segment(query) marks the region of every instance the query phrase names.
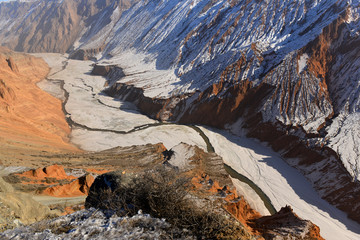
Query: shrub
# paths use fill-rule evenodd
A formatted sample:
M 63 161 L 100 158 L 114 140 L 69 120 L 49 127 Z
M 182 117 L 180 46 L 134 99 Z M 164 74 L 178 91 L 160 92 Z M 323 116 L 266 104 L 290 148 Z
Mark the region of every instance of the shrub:
M 172 169 L 163 166 L 151 171 L 146 172 L 140 176 L 133 178 L 126 183 L 119 184 L 116 189 L 112 189 L 108 188 L 97 195 L 98 202 L 96 207 L 106 210 L 114 210 L 119 216 L 124 215 L 134 215 L 140 210 L 154 217 L 160 218 L 164 218 L 173 225 L 181 229 L 184 228 L 190 230 L 199 239 L 249 239 L 244 237 L 245 233 L 241 226 L 235 219 L 231 218 L 223 211 L 208 202 L 199 200 L 189 193 L 189 179 L 181 177 Z M 93 207 L 88 205 L 87 207 Z

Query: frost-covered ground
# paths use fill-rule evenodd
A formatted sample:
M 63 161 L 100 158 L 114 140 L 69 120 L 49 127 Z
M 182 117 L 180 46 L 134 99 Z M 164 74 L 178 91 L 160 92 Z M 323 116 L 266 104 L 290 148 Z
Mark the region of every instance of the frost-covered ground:
M 323 79 L 310 73 L 307 65 L 311 57 L 311 53 L 303 53 L 299 56 L 297 51 L 319 36 L 325 27 L 343 15 L 347 15 L 345 25 L 352 37 L 359 35 L 360 23 L 359 19 L 360 7 L 358 0 L 339 1 L 335 0 L 319 0 L 315 1 L 301 0 L 284 0 L 264 1 L 249 1 L 241 0 L 234 2 L 223 0 L 209 2 L 205 0 L 164 1 L 156 2 L 142 0 L 119 17 L 115 14 L 111 19 L 116 20 L 101 28 L 100 34 L 93 35 L 92 41 L 83 39 L 83 43 L 75 46 L 84 49 L 98 48 L 106 44 L 105 51 L 97 55 L 102 64 L 116 64 L 123 68 L 127 76 L 119 80 L 144 88 L 144 95 L 151 97 L 168 97 L 179 93 L 183 94 L 197 90 L 204 90 L 221 79 L 225 69 L 243 57 L 247 60 L 243 71 L 239 71 L 233 76 L 239 76 L 229 80 L 249 80 L 256 84 L 266 82 L 276 88 L 273 97 L 268 99 L 262 109 L 264 121 L 281 122 L 286 125 L 301 126 L 309 133 L 316 133 L 330 115 L 346 112 L 359 112 L 359 60 L 357 48 L 353 48 L 353 55 L 346 51 L 336 54 L 334 61 L 338 65 L 329 76 L 333 75 L 329 89 L 334 88 L 335 96 L 328 96 L 322 85 Z M 356 126 L 349 125 L 344 129 L 337 128 L 338 122 L 328 127 L 331 133 L 321 143 L 326 145 L 337 151 L 349 173 L 356 179 L 360 178 L 360 169 L 358 145 L 359 141 L 357 118 L 350 115 L 346 122 Z M 351 40 L 349 36 L 344 35 L 347 40 Z M 340 124 L 342 119 L 336 119 Z M 333 137 L 330 142 L 326 140 Z
M 131 63 L 131 70 L 134 74 L 129 79 L 139 78 L 133 83 L 137 86 L 147 85 L 153 91 L 145 91 L 146 96 L 168 96 L 174 94 L 178 91 L 184 92 L 198 89 L 204 90 L 219 79 L 225 67 L 237 61 L 244 54 L 249 60 L 252 56 L 248 51 L 253 43 L 262 52 L 277 52 L 269 59 L 265 59 L 263 64 L 254 62 L 241 78 L 245 79 L 256 80 L 261 73 L 272 64 L 267 62 L 278 64 L 280 59 L 290 52 L 300 48 L 313 39 L 321 32 L 323 28 L 336 19 L 346 5 L 346 1 L 327 0 L 311 1 L 302 0 L 290 1 L 279 0 L 273 1 L 249 1 L 242 0 L 231 3 L 227 0 L 212 1 L 204 0 L 195 1 L 191 0 L 177 1 L 166 0 L 157 2 L 144 0 L 139 2 L 123 14 L 106 37 L 105 41 L 106 45 L 103 56 L 107 60 L 109 55 L 113 56 L 112 63 L 118 64 L 125 69 Z M 157 84 L 162 84 L 162 88 L 156 88 Z M 87 49 L 86 45 L 79 48 Z M 95 46 L 101 47 L 103 43 Z
M 146 214 L 139 213 L 131 217 L 118 217 L 115 215 L 106 216 L 103 212 L 93 209 L 79 211 L 69 215 L 50 220 L 37 223 L 31 226 L 23 227 L 1 233 L 0 234 L 0 239 L 32 239 L 36 240 L 49 239 L 55 240 L 62 239 L 178 239 L 180 238 L 174 238 L 168 233 L 175 230 L 178 235 L 182 235 L 180 239 L 194 239 L 193 237 L 185 237 L 190 234 L 185 230 L 176 230 L 168 223 L 163 219 L 154 218 Z
M 298 215 L 302 218 L 310 220 L 320 227 L 321 234 L 325 239 L 330 240 L 347 239 L 351 240 L 360 239 L 360 225 L 348 219 L 344 213 L 332 206 L 324 200 L 323 201 L 302 174 L 285 163 L 281 158 L 279 154 L 274 152 L 269 148 L 254 140 L 243 137 L 239 137 L 232 135 L 225 131 L 217 131 L 201 127 L 208 137 L 216 152 L 223 158 L 225 163 L 241 174 L 247 177 L 260 187 L 270 199 L 277 210 L 286 205 L 290 205 Z
M 66 55 L 63 55 L 55 53 L 49 53 L 45 54 L 32 54 L 33 56 L 42 58 L 46 61 L 50 68 L 50 71 L 48 75 L 50 76 L 62 70 L 67 60 Z M 63 101 L 65 101 L 65 94 L 64 92 L 61 88 L 61 82 L 59 81 L 45 79 L 37 83 L 37 86 L 43 90 L 49 93 L 53 96 Z

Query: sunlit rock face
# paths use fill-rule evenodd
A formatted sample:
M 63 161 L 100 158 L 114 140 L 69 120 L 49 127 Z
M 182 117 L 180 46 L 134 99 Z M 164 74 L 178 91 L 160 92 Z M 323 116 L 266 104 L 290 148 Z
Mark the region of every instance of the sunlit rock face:
M 5 48 L 0 48 L 0 108 L 1 138 L 0 138 L 3 160 L 5 161 L 8 149 L 15 147 L 22 149 L 29 149 L 49 151 L 76 151 L 77 148 L 69 143 L 68 138 L 70 131 L 69 127 L 65 121 L 60 100 L 59 100 L 40 90 L 35 84 L 45 78 L 49 71 L 48 65 L 42 59 L 27 55 L 13 52 Z

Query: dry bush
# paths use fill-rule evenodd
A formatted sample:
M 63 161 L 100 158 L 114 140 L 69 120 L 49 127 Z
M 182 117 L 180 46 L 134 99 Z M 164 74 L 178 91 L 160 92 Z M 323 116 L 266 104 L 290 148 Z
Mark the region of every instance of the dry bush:
M 21 180 L 19 176 L 14 174 L 10 174 L 6 176 L 1 177 L 8 183 L 14 184 L 21 183 Z
M 203 208 L 198 206 L 196 198 L 188 192 L 188 187 L 190 183 L 189 179 L 179 178 L 177 173 L 173 170 L 165 167 L 161 167 L 154 170 L 146 172 L 141 176 L 133 178 L 125 184 L 119 184 L 117 188 L 113 190 L 109 189 L 103 191 L 97 195 L 98 200 L 96 208 L 114 210 L 119 215 L 134 215 L 140 210 L 154 217 L 160 218 L 164 218 L 170 223 L 180 229 L 184 228 L 189 230 L 199 239 L 249 239 L 244 237 L 245 233 L 239 223 L 224 213 L 224 211 L 220 211 L 210 204 Z

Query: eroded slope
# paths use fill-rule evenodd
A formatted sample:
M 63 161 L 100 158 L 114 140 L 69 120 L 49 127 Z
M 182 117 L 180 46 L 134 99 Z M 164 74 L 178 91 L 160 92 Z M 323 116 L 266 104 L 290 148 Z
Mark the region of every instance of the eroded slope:
M 1 160 L 3 165 L 7 165 L 16 159 L 15 155 L 31 151 L 48 151 L 52 152 L 61 151 L 77 151 L 75 147 L 69 143 L 68 134 L 70 133 L 70 129 L 66 121 L 62 108 L 61 101 L 44 92 L 36 86 L 36 83 L 46 77 L 49 71 L 47 64 L 41 59 L 18 53 L 11 52 L 7 49 L 1 48 L 0 59 L 0 113 L 0 125 L 1 135 L 0 139 L 1 145 Z

